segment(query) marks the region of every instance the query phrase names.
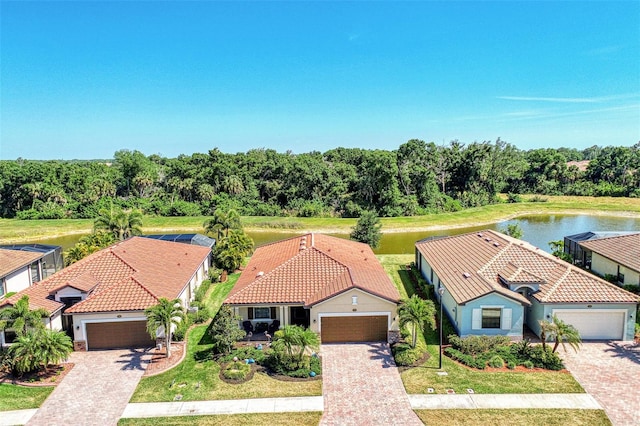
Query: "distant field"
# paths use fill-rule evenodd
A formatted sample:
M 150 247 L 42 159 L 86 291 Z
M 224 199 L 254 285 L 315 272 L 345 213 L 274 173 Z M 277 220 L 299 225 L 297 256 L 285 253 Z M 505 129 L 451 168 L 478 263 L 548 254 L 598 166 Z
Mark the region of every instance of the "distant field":
M 385 233 L 398 232 L 425 231 L 472 226 L 481 226 L 525 215 L 540 214 L 572 214 L 617 215 L 640 217 L 640 198 L 588 197 L 562 196 L 542 196 L 547 202 L 527 202 L 511 204 L 504 203 L 469 209 L 452 213 L 433 214 L 421 216 L 386 218 L 381 219 Z M 12 219 L 0 219 L 0 242 L 16 242 L 76 234 L 85 234 L 91 232 L 93 220 L 87 219 L 72 219 L 23 221 Z M 331 218 L 263 217 L 250 217 L 246 216 L 241 219 L 247 231 L 267 230 L 272 232 L 283 231 L 309 231 L 337 233 L 349 233 L 357 219 Z M 156 217 L 146 216 L 143 222 L 144 232 L 171 232 L 202 231 L 206 217 Z M 523 196 L 527 201 L 532 196 Z

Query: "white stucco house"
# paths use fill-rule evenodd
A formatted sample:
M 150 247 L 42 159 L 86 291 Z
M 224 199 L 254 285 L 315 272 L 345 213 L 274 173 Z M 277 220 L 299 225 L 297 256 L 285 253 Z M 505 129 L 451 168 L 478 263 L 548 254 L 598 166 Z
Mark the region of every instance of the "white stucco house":
M 243 319 L 239 325 L 256 333 L 290 324 L 300 325 L 319 333 L 323 343 L 375 341 L 387 341 L 390 331 L 398 331 L 398 325 L 396 313 L 400 295 L 368 245 L 340 238 L 311 233 L 258 247 L 225 302 Z
M 445 289 L 442 298 L 443 307 L 460 336 L 477 335 L 505 335 L 517 340 L 522 339 L 525 325 L 536 334 L 540 334 L 539 320 L 550 320 L 554 315 L 577 328 L 584 340 L 633 340 L 636 311 L 640 298 L 588 272 L 561 260 L 527 243 L 491 230 L 484 230 L 455 236 L 425 239 L 416 243 L 416 263 L 424 278 L 433 286 L 436 296 L 439 288 Z
M 579 242 L 580 247 L 584 255 L 587 260 L 586 264 L 590 266 L 591 271 L 603 277 L 608 276 L 614 277 L 619 285 L 631 285 L 640 286 L 640 233 L 632 233 L 634 234 L 612 236 L 604 238 L 591 239 Z
M 0 299 L 7 294 L 17 292 L 22 290 L 62 269 L 63 266 L 60 247 L 56 246 L 36 244 L 18 244 L 10 245 L 0 246 Z
M 154 344 L 146 330 L 145 309 L 156 304 L 161 297 L 170 299 L 179 298 L 184 307 L 188 307 L 195 295 L 196 289 L 208 275 L 211 253 L 210 248 L 138 237 L 133 237 L 90 255 L 37 284 L 22 291 L 0 303 L 0 309 L 5 305 L 14 303 L 28 293 L 32 307 L 43 307 L 51 313 L 49 323 L 52 328 L 65 330 L 73 338 L 75 350 L 105 349 L 121 347 L 149 346 Z

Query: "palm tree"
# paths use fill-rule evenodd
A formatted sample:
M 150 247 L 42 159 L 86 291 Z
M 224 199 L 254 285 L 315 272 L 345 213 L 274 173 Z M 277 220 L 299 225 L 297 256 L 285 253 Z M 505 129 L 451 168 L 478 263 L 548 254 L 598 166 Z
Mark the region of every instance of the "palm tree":
M 565 343 L 567 343 L 577 352 L 579 349 L 582 341 L 578 330 L 572 325 L 566 323 L 560 319 L 555 315 L 553 315 L 551 326 L 547 328 L 547 337 L 554 339 L 555 343 L 552 352 L 556 352 L 560 344 L 561 344 L 566 353 L 566 347 Z
M 26 335 L 29 329 L 40 329 L 44 328 L 44 324 L 42 320 L 49 317 L 49 312 L 42 308 L 31 310 L 30 308 L 28 295 L 25 295 L 12 306 L 0 310 L 0 330 L 4 330 L 8 328 L 14 329 L 18 336 Z
M 275 333 L 274 340 L 271 347 L 278 353 L 284 353 L 290 359 L 295 360 L 300 367 L 305 351 L 309 348 L 317 349 L 319 345 L 319 338 L 317 334 L 310 330 L 296 325 L 287 325 Z
M 415 348 L 417 341 L 417 333 L 418 329 L 422 332 L 424 332 L 426 324 L 430 325 L 431 329 L 435 329 L 435 307 L 433 302 L 425 300 L 414 294 L 411 298 L 402 300 L 398 309 L 399 322 L 401 327 L 410 326 L 411 328 L 412 339 L 411 346 Z
M 307 348 L 310 348 L 316 350 L 318 349 L 320 341 L 317 333 L 314 332 L 308 328 L 299 327 L 300 329 L 298 337 L 298 346 L 299 350 L 298 355 L 299 360 L 301 361 Z
M 111 233 L 121 241 L 134 235 L 142 235 L 142 213 L 136 210 L 125 211 L 120 209 L 114 209 L 112 204 L 110 210 L 102 209 L 94 222 L 94 232 L 98 230 L 105 230 Z
M 160 334 L 164 333 L 166 349 L 166 356 L 170 358 L 171 346 L 171 341 L 172 325 L 178 326 L 184 318 L 184 311 L 181 305 L 180 299 L 169 300 L 165 298 L 160 298 L 157 305 L 145 309 L 145 314 L 147 318 L 147 330 L 152 338 L 156 339 Z
M 223 183 L 223 187 L 228 194 L 233 195 L 237 195 L 243 192 L 245 188 L 241 179 L 241 178 L 236 175 L 230 175 L 225 177 Z
M 72 341 L 68 335 L 61 331 L 57 331 L 44 328 L 38 336 L 39 344 L 39 357 L 44 368 L 46 371 L 49 364 L 59 364 L 62 360 L 66 359 L 73 350 L 73 345 Z
M 42 365 L 42 359 L 38 332 L 34 330 L 30 330 L 26 333 L 18 336 L 9 348 L 8 351 L 8 355 L 11 359 L 10 364 L 13 370 L 19 374 L 36 370 L 38 367 Z
M 227 211 L 220 209 L 216 209 L 212 218 L 204 222 L 205 233 L 215 234 L 218 240 L 222 238 L 224 230 L 224 237 L 228 236 L 230 230 L 241 229 L 240 216 L 235 209 L 230 209 Z

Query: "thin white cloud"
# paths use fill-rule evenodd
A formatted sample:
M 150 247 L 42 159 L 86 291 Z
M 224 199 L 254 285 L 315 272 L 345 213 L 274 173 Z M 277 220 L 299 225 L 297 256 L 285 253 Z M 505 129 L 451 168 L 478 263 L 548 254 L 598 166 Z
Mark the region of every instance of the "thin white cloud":
M 544 102 L 567 103 L 594 103 L 599 101 L 595 98 L 571 98 L 549 97 L 534 97 L 512 96 L 497 96 L 498 99 L 518 101 L 527 101 Z

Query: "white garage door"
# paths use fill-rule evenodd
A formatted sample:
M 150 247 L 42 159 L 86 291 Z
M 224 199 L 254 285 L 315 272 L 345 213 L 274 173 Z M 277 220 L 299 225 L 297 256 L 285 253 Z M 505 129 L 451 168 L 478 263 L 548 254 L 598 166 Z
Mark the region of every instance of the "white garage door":
M 577 328 L 583 340 L 619 340 L 623 339 L 625 315 L 625 312 L 597 311 L 591 310 L 587 311 L 581 310 L 573 311 L 554 311 L 555 315 L 566 323 L 570 324 Z

